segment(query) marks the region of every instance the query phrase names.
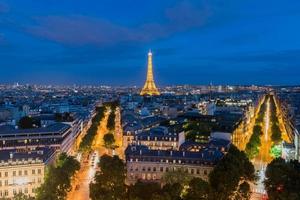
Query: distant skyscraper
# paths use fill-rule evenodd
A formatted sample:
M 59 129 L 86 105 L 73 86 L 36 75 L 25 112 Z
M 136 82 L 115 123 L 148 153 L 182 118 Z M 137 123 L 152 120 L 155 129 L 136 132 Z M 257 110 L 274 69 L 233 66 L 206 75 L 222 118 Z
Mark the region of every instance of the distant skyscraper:
M 144 86 L 140 94 L 141 95 L 160 95 L 160 93 L 156 87 L 155 83 L 154 82 L 153 74 L 152 57 L 152 53 L 153 52 L 149 51 L 148 56 L 148 63 L 147 74 L 147 78 Z

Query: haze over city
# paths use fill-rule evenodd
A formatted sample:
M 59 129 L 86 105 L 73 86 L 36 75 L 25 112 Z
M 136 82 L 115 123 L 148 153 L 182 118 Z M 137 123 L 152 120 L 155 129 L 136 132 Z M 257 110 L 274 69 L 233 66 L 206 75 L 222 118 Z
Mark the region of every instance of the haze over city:
M 1 71 L 0 78 L 1 82 L 10 83 L 14 82 L 44 84 L 96 84 L 119 85 L 142 85 L 146 71 L 146 55 L 149 49 L 153 50 L 155 73 L 159 85 L 188 84 L 251 84 L 293 85 L 299 84 L 300 65 L 300 42 L 299 38 L 300 29 L 297 25 L 300 20 L 299 10 L 300 4 L 299 0 L 291 0 L 286 3 L 279 0 L 269 1 L 251 0 L 241 1 L 237 0 L 225 1 L 193 0 L 113 1 L 106 0 L 102 1 L 94 0 L 87 2 L 82 0 L 74 1 L 69 0 L 59 1 L 46 0 L 42 1 L 35 1 L 1 0 L 0 5 L 0 49 Z

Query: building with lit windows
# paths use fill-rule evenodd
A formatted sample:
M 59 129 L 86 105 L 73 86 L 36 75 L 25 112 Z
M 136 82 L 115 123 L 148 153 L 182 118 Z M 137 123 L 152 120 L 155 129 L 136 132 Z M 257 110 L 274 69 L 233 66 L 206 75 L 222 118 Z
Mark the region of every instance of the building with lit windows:
M 181 144 L 185 143 L 185 134 L 182 128 L 180 129 L 173 126 L 169 126 L 167 127 L 163 126 L 159 126 L 157 127 L 151 128 L 150 130 L 139 133 L 134 136 L 134 144 L 143 145 L 144 145 L 150 148 L 148 149 L 157 150 L 178 150 Z
M 52 147 L 57 149 L 63 152 L 69 152 L 74 142 L 73 130 L 71 126 L 67 124 L 61 123 L 56 123 L 49 126 L 40 128 L 28 129 L 22 129 L 0 130 L 0 150 L 13 149 L 33 149 L 37 147 Z
M 45 167 L 54 160 L 55 156 L 55 149 L 51 148 L 38 148 L 34 151 L 6 150 L 1 150 L 0 153 L 0 198 L 12 198 L 15 194 L 22 193 L 29 196 L 34 196 L 36 190 L 42 183 L 44 179 L 45 171 Z
M 211 149 L 207 148 L 202 150 L 198 152 L 180 151 L 168 150 L 151 150 L 145 146 L 140 145 L 138 146 L 128 146 L 125 152 L 126 158 L 127 180 L 126 179 L 127 184 L 133 184 L 139 180 L 147 182 L 160 182 L 163 176 L 166 172 L 178 170 L 183 170 L 187 172 L 193 176 L 201 178 L 204 180 L 208 180 L 208 174 L 212 171 L 214 167 L 223 156 L 224 154 L 220 151 L 216 149 Z

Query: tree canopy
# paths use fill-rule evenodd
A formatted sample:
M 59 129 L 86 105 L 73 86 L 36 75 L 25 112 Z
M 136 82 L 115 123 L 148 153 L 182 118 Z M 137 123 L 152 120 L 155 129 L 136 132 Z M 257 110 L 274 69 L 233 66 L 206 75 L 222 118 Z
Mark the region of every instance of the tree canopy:
M 100 159 L 100 161 L 99 166 L 101 170 L 96 173 L 94 180 L 90 185 L 90 198 L 93 200 L 123 200 L 126 198 L 125 171 L 125 166 L 122 160 L 117 156 L 112 157 L 107 155 L 103 155 Z
M 47 170 L 44 182 L 41 186 L 37 189 L 36 200 L 64 200 L 66 196 L 68 191 L 70 191 L 71 187 L 71 178 L 75 173 L 77 171 L 80 169 L 80 164 L 74 157 L 70 156 L 68 156 L 64 153 L 60 154 L 57 160 L 55 165 L 50 165 Z
M 103 136 L 104 144 L 105 148 L 110 149 L 116 148 L 115 147 L 115 141 L 114 134 L 110 133 L 108 133 Z
M 245 187 L 250 184 L 248 182 L 256 181 L 256 176 L 254 167 L 244 152 L 239 150 L 234 146 L 232 145 L 229 150 L 229 151 L 224 157 L 217 165 L 209 175 L 210 195 L 210 199 L 226 200 L 232 198 L 234 199 L 238 196 L 249 196 L 250 193 L 250 187 Z M 248 188 L 249 190 L 244 190 Z
M 300 198 L 300 163 L 297 161 L 290 161 L 288 162 L 281 158 L 277 158 L 272 161 L 267 167 L 266 172 L 266 177 L 264 183 L 266 189 L 270 200 L 299 200 Z
M 40 126 L 40 121 L 38 121 L 31 117 L 27 116 L 23 117 L 22 117 L 19 121 L 18 125 L 20 129 L 28 129 L 35 128 Z

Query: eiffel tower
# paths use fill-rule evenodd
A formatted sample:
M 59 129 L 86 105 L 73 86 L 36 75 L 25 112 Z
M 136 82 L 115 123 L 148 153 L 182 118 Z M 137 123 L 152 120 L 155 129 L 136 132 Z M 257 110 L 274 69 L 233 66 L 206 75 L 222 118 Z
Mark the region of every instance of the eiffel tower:
M 155 83 L 154 82 L 153 73 L 152 58 L 152 54 L 151 49 L 148 54 L 148 61 L 147 74 L 147 78 L 144 86 L 141 92 L 140 91 L 140 95 L 151 95 L 149 96 L 156 95 L 160 95 L 160 93 L 156 87 Z

